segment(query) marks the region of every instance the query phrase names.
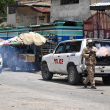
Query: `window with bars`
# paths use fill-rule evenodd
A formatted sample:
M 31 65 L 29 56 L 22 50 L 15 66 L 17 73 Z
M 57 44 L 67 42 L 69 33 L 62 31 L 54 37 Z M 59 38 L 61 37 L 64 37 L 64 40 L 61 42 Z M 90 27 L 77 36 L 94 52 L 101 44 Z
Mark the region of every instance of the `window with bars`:
M 9 7 L 9 14 L 13 14 L 16 13 L 16 7 Z
M 79 0 L 61 0 L 61 5 L 71 4 L 75 4 L 79 3 Z

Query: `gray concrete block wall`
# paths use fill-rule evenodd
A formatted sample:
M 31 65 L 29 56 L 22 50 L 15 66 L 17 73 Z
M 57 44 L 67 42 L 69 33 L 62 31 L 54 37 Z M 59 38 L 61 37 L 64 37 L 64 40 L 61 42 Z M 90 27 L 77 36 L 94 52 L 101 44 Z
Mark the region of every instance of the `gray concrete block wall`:
M 60 5 L 60 0 L 52 0 L 51 8 L 51 12 L 50 21 L 52 22 L 56 20 L 61 20 L 76 21 L 82 21 L 87 19 L 91 14 L 90 8 L 91 2 L 91 0 L 79 0 L 79 4 L 74 4 L 64 5 Z
M 38 12 L 33 10 L 29 7 L 17 7 L 16 20 L 16 26 L 20 26 L 24 25 L 22 26 L 33 25 L 37 25 L 38 24 L 39 25 L 41 23 L 45 23 L 50 22 L 50 18 L 47 18 L 48 13 L 44 13 L 46 14 Z M 46 16 L 44 18 L 46 19 L 43 20 L 39 20 L 39 16 Z
M 23 26 L 32 25 L 36 25 L 37 23 L 37 12 L 33 11 L 30 7 L 19 7 L 17 8 L 16 21 L 16 25 L 19 26 Z

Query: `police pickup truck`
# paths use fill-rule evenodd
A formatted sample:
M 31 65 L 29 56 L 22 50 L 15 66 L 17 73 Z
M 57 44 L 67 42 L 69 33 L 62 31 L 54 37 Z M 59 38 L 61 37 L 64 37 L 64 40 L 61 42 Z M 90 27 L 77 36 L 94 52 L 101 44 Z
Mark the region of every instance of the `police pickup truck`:
M 87 75 L 87 72 L 85 63 L 85 59 L 81 56 L 84 47 L 86 47 L 88 39 L 80 39 L 76 40 L 69 40 L 61 42 L 55 49 L 52 53 L 50 52 L 51 53 L 42 57 L 42 78 L 45 80 L 51 80 L 53 76 L 53 74 L 57 74 L 68 75 L 68 80 L 69 84 L 78 84 L 81 79 L 84 75 Z M 108 39 L 92 39 L 94 42 L 94 46 L 97 47 L 96 58 L 97 63 L 95 67 L 95 76 L 97 76 L 102 77 L 103 83 L 106 84 L 110 84 L 110 40 Z

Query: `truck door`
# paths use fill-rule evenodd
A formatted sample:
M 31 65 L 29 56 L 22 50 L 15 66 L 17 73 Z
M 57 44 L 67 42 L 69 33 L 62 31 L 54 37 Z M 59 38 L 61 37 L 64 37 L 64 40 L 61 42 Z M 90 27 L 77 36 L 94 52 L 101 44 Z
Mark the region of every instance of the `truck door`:
M 71 42 L 67 42 L 65 45 L 64 52 L 62 54 L 61 53 L 59 58 L 61 62 L 59 65 L 59 71 L 62 73 L 66 74 L 67 72 L 67 65 L 70 57 L 71 47 Z
M 70 62 L 74 62 L 76 65 L 80 63 L 81 63 L 81 59 L 80 54 L 82 53 L 79 53 L 81 45 L 81 42 L 83 41 L 75 41 L 73 42 L 72 40 L 71 42 L 67 42 L 64 49 L 64 53 L 60 55 L 60 59 L 64 60 L 63 61 L 63 62 L 60 66 L 59 64 L 59 69 L 61 73 L 63 73 L 67 74 L 67 66 L 69 62 L 70 60 Z M 76 55 L 77 53 L 77 57 Z
M 52 62 L 51 66 L 51 70 L 49 71 L 58 72 L 59 72 L 59 66 L 62 62 L 62 60 L 60 60 L 60 56 L 63 52 L 64 46 L 66 44 L 62 43 L 61 44 L 60 43 L 51 57 L 50 61 L 51 59 L 52 61 L 50 62 Z

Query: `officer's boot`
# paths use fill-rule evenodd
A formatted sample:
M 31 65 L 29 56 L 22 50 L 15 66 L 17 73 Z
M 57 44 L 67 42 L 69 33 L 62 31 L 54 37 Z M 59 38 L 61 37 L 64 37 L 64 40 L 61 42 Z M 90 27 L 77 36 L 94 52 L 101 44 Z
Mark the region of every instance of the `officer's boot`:
M 86 85 L 83 81 L 84 87 L 85 88 L 87 88 L 87 83 Z
M 96 86 L 91 86 L 92 89 L 96 89 Z

